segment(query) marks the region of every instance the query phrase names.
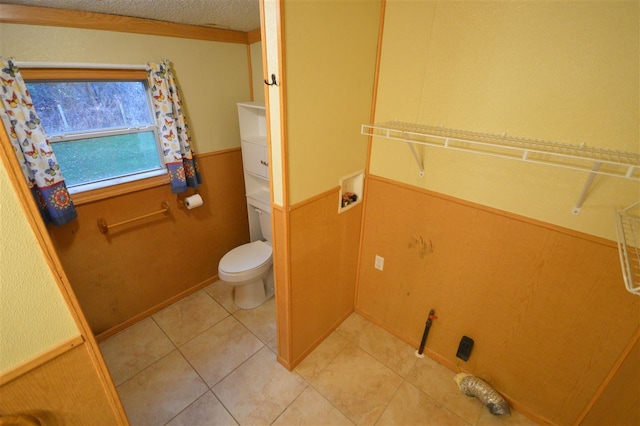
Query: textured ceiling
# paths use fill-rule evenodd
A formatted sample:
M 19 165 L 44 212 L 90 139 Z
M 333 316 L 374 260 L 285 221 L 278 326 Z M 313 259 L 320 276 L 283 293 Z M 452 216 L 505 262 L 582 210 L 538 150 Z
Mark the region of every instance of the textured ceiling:
M 0 3 L 54 8 L 119 15 L 157 20 L 246 32 L 258 29 L 260 25 L 258 0 L 0 0 Z

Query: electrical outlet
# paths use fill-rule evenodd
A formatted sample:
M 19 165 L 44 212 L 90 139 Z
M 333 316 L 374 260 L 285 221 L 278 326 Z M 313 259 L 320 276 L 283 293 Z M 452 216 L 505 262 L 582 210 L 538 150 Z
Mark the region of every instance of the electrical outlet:
M 375 258 L 375 268 L 381 271 L 383 270 L 384 266 L 384 258 L 380 256 L 376 255 Z
M 462 360 L 466 362 L 469 358 L 475 341 L 467 336 L 463 336 L 460 342 L 456 356 Z

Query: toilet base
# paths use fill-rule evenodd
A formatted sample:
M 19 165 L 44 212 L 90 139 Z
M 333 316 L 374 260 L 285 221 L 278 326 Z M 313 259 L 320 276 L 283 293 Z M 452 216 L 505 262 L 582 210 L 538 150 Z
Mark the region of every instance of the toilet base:
M 264 282 L 262 277 L 244 284 L 234 286 L 234 303 L 241 309 L 247 310 L 256 308 L 265 302 L 267 298 Z

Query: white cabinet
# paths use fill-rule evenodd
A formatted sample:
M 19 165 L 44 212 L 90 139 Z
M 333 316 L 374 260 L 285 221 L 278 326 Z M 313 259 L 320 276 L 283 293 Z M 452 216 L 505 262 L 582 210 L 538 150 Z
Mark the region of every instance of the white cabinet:
M 262 239 L 259 224 L 259 218 L 255 208 L 259 208 L 264 211 L 270 212 L 269 169 L 266 130 L 266 110 L 263 104 L 255 102 L 238 103 L 238 112 L 244 173 L 245 187 L 247 198 L 247 208 L 251 241 Z
M 255 102 L 246 102 L 244 103 L 238 103 L 238 111 L 241 139 L 244 141 L 266 146 L 266 110 L 263 104 Z
M 242 155 L 245 172 L 249 173 L 257 177 L 269 180 L 269 176 L 268 163 L 267 148 L 268 147 L 244 141 L 241 142 L 242 146 Z

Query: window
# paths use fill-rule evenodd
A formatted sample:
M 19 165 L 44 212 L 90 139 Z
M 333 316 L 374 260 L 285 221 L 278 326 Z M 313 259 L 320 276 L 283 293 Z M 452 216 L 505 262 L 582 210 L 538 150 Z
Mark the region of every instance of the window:
M 39 118 L 53 149 L 70 192 L 75 193 L 166 174 L 159 146 L 157 130 L 151 105 L 145 71 L 101 70 L 70 70 L 26 70 L 23 74 Z

